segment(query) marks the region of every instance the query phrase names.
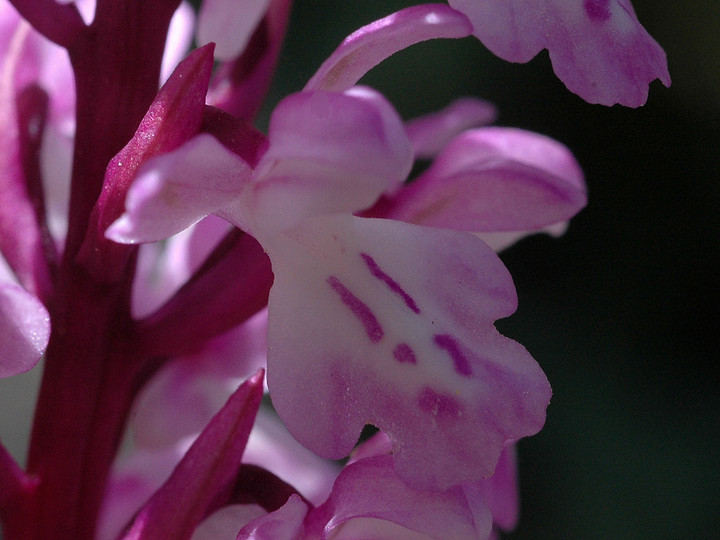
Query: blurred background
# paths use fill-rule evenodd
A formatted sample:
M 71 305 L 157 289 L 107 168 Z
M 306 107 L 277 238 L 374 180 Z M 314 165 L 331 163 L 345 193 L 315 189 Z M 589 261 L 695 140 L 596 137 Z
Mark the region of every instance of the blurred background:
M 521 127 L 549 135 L 571 147 L 585 172 L 591 201 L 561 239 L 538 236 L 524 240 L 502 255 L 516 282 L 521 307 L 513 317 L 497 324 L 504 333 L 524 344 L 544 368 L 555 390 L 543 432 L 520 443 L 523 514 L 518 528 L 508 539 L 716 539 L 720 528 L 720 295 L 718 290 L 720 177 L 720 3 L 716 0 L 632 0 L 641 21 L 667 52 L 673 84 L 669 90 L 653 82 L 647 106 L 638 110 L 590 105 L 568 92 L 554 77 L 545 52 L 526 65 L 510 64 L 493 57 L 474 38 L 418 45 L 393 57 L 362 80 L 386 94 L 406 119 L 430 112 L 465 94 L 481 97 L 498 105 L 500 125 Z M 300 88 L 341 40 L 358 27 L 416 1 L 364 0 L 299 0 L 269 104 Z M 35 372 L 0 384 L 1 436 L 16 455 L 24 453 Z

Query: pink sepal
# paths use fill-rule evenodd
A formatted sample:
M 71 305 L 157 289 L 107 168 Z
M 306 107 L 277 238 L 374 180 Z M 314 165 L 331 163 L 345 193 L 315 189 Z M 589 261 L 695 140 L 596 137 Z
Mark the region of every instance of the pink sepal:
M 647 99 L 649 83 L 658 77 L 667 87 L 670 83 L 665 53 L 640 24 L 629 0 L 449 0 L 450 5 L 468 16 L 473 26 L 473 33 L 495 54 L 508 61 L 527 62 L 543 49 L 548 49 L 555 72 L 570 90 L 589 102 L 610 105 L 617 103 L 633 107 L 643 105 Z
M 512 128 L 481 128 L 468 131 L 454 139 L 440 154 L 429 169 L 413 182 L 387 199 L 382 216 L 418 224 L 476 232 L 494 232 L 535 231 L 569 219 L 585 206 L 587 198 L 582 171 L 570 151 L 563 145 L 544 136 Z
M 362 76 L 375 66 L 393 54 L 419 42 L 437 38 L 462 38 L 471 34 L 472 28 L 468 20 L 465 16 L 443 4 L 425 4 L 407 8 L 376 21 L 358 30 L 345 39 L 341 44 L 320 67 L 306 85 L 305 90 L 323 90 L 342 91 L 356 84 Z
M 232 481 L 240 465 L 242 455 L 262 397 L 263 372 L 260 372 L 240 386 L 221 410 L 210 422 L 190 448 L 168 479 L 139 512 L 128 532 L 123 536 L 123 540 L 131 540 L 167 538 L 187 538 L 208 512 L 216 499 L 232 486 Z

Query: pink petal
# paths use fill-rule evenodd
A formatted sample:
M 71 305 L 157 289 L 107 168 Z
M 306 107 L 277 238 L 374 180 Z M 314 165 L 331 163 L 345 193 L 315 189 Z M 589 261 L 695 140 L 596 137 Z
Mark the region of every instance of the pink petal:
M 212 42 L 216 44 L 215 54 L 218 60 L 230 60 L 242 53 L 256 27 L 265 14 L 271 0 L 245 0 L 240 8 L 236 0 L 204 0 L 200 7 L 197 36 L 198 42 L 203 45 Z
M 186 439 L 174 445 L 157 449 L 136 449 L 129 457 L 125 457 L 113 466 L 104 495 L 98 526 L 97 540 L 116 540 L 120 534 L 140 508 L 152 497 L 153 493 L 163 485 L 183 456 L 192 442 L 192 439 Z
M 250 177 L 251 171 L 248 165 L 224 147 L 210 135 L 200 134 L 176 150 L 150 160 L 141 170 L 128 192 L 126 203 L 126 212 L 107 229 L 106 237 L 120 243 L 140 243 L 161 240 L 183 230 L 208 215 L 226 206 L 236 197 Z
M 455 137 L 468 129 L 492 123 L 497 115 L 496 109 L 489 103 L 475 98 L 467 97 L 456 100 L 442 110 L 412 120 L 407 122 L 406 129 L 412 144 L 416 158 L 433 158 Z
M 48 312 L 40 301 L 19 286 L 11 283 L 0 283 L 0 379 L 28 371 L 34 367 L 43 355 L 49 339 L 50 331 L 50 320 Z
M 145 244 L 140 247 L 132 298 L 132 313 L 135 318 L 142 318 L 154 312 L 180 288 L 202 264 L 206 258 L 230 230 L 231 225 L 224 220 L 213 216 L 209 216 L 195 225 L 162 243 Z
M 495 472 L 491 477 L 481 480 L 479 484 L 480 491 L 485 502 L 491 511 L 494 523 L 504 531 L 511 531 L 516 527 L 519 515 L 519 496 L 517 480 L 516 447 L 512 442 L 506 446 L 500 456 Z
M 173 445 L 184 438 L 197 436 L 234 391 L 240 381 L 265 366 L 266 352 L 266 317 L 264 312 L 243 324 L 205 344 L 197 353 L 178 358 L 167 364 L 146 386 L 136 400 L 131 426 L 134 444 L 143 448 L 159 448 Z
M 250 522 L 237 535 L 236 540 L 299 540 L 304 538 L 303 532 L 304 528 L 303 522 L 308 509 L 307 505 L 296 495 L 292 495 L 284 506 L 273 512 Z
M 522 346 L 498 334 L 492 321 L 512 314 L 517 304 L 511 278 L 495 254 L 474 236 L 452 231 L 419 227 L 389 220 L 340 217 L 312 220 L 267 247 L 276 277 L 269 300 L 268 355 L 268 382 L 275 407 L 293 436 L 322 457 L 339 458 L 350 453 L 365 423 L 377 425 L 393 441 L 396 470 L 413 488 L 442 489 L 490 475 L 506 440 L 532 434 L 541 428 L 551 391 L 544 374 Z
M 670 82 L 665 53 L 639 23 L 629 0 L 449 0 L 450 5 L 467 15 L 472 22 L 474 34 L 494 53 L 504 59 L 515 62 L 526 62 L 543 49 L 548 49 L 555 72 L 570 90 L 589 102 L 610 105 L 616 103 L 636 107 L 646 103 L 649 83 L 658 77 L 666 87 Z
M 215 416 L 191 447 L 165 483 L 141 509 L 128 532 L 122 537 L 128 540 L 167 538 L 187 538 L 203 518 L 218 494 L 229 486 L 240 465 L 240 460 L 262 396 L 262 372 L 239 387 L 219 413 Z
M 477 232 L 508 232 L 537 230 L 569 219 L 585 206 L 587 198 L 582 172 L 569 150 L 558 142 L 537 134 L 509 128 L 483 128 L 465 132 L 448 145 L 424 174 L 392 197 L 383 216 L 418 224 Z
M 188 54 L 193 38 L 195 22 L 195 13 L 191 5 L 187 1 L 182 1 L 175 12 L 170 22 L 165 49 L 163 56 L 161 70 L 161 81 L 164 83 L 183 58 Z
M 351 87 L 368 71 L 391 55 L 414 44 L 431 39 L 440 38 L 461 38 L 472 34 L 472 29 L 466 17 L 442 4 L 425 4 L 404 9 L 364 27 L 347 37 L 336 50 L 322 65 L 306 85 L 305 90 L 318 89 L 341 91 Z
M 77 260 L 87 267 L 90 273 L 107 276 L 126 267 L 128 258 L 135 251 L 111 241 L 105 232 L 123 213 L 129 189 L 143 169 L 153 158 L 175 151 L 199 132 L 205 108 L 204 101 L 212 68 L 212 46 L 207 46 L 195 50 L 179 65 L 156 96 L 130 141 L 112 159 L 107 167 L 100 196 L 95 203 L 90 219 L 89 231 L 86 235 Z M 169 189 L 162 194 L 171 198 L 175 195 Z M 171 204 L 178 201 L 165 201 Z M 156 187 L 163 183 L 158 181 Z
M 261 466 L 292 486 L 304 497 L 314 504 L 321 504 L 330 493 L 333 483 L 339 471 L 339 467 L 334 463 L 320 458 L 298 443 L 274 414 L 264 414 L 261 409 L 251 433 L 243 458 L 243 463 Z
M 335 482 L 332 493 L 326 505 L 317 509 L 316 513 L 325 513 L 332 516 L 324 528 L 325 535 L 334 539 L 402 539 L 475 540 L 484 538 L 489 534 L 492 522 L 489 511 L 480 502 L 480 508 L 470 509 L 468 500 L 460 489 L 443 492 L 430 492 L 414 490 L 406 485 L 394 471 L 391 456 L 378 456 L 361 460 L 346 467 Z
M 292 6 L 294 0 L 271 0 L 264 18 L 259 23 L 243 52 L 231 61 L 221 64 L 216 71 L 208 97 L 208 103 L 231 114 L 242 121 L 253 122 L 262 104 L 265 100 L 284 40 Z
M 256 175 L 258 181 L 253 201 L 248 203 L 260 228 L 266 231 L 288 228 L 307 216 L 332 213 L 351 213 L 371 206 L 385 190 L 400 183 L 408 176 L 412 162 L 412 153 L 401 119 L 391 105 L 378 93 L 368 88 L 356 87 L 343 93 L 319 92 L 303 92 L 289 96 L 279 104 L 273 113 L 269 129 L 269 148 L 259 163 Z

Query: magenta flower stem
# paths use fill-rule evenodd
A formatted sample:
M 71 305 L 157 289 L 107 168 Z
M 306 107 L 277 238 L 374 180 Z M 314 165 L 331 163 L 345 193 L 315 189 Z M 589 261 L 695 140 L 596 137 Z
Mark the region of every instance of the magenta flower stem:
M 47 351 L 45 370 L 37 406 L 28 460 L 28 473 L 42 479 L 36 494 L 35 532 L 26 531 L 20 538 L 52 538 L 55 531 L 62 530 L 75 539 L 92 538 L 99 505 L 108 471 L 115 454 L 129 405 L 133 365 L 123 350 L 123 342 L 131 335 L 127 308 L 128 285 L 124 284 L 106 288 L 78 269 L 73 273 L 66 274 L 61 290 L 67 293 L 57 299 L 53 316 L 58 323 L 54 328 Z
M 41 480 L 32 498 L 32 520 L 7 533 L 7 540 L 64 537 L 78 539 L 92 539 L 108 473 L 114 459 L 138 378 L 141 359 L 132 354 L 134 332 L 129 303 L 136 248 L 129 247 L 98 265 L 76 259 L 88 229 L 89 216 L 99 195 L 108 161 L 129 141 L 156 94 L 167 27 L 179 0 L 152 2 L 138 0 L 127 2 L 98 1 L 94 24 L 74 31 L 72 40 L 59 33 L 69 52 L 77 86 L 77 124 L 72 179 L 69 226 L 65 250 L 48 304 L 53 323 L 28 456 L 28 474 Z M 49 22 L 40 26 L 52 35 Z
M 65 260 L 73 260 L 86 233 L 88 217 L 99 195 L 106 167 L 111 158 L 130 140 L 158 90 L 160 67 L 169 21 L 180 0 L 164 0 L 157 2 L 133 1 L 127 2 L 98 2 L 95 19 L 85 34 L 68 49 L 76 78 L 77 100 L 76 128 L 69 224 L 65 254 Z

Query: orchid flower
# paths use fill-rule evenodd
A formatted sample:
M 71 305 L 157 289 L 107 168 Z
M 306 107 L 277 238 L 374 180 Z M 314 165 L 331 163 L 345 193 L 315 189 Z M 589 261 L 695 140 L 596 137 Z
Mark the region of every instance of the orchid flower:
M 350 453 L 365 422 L 375 424 L 395 440 L 395 464 L 405 480 L 424 488 L 441 489 L 490 474 L 505 441 L 534 433 L 541 426 L 550 394 L 544 375 L 523 348 L 496 334 L 491 321 L 513 312 L 515 300 L 511 281 L 498 259 L 481 241 L 462 233 L 424 228 L 392 221 L 353 217 L 408 174 L 412 155 L 402 123 L 386 101 L 369 89 L 356 87 L 342 93 L 306 92 L 288 97 L 276 109 L 271 120 L 267 149 L 254 170 L 207 134 L 198 137 L 176 151 L 148 163 L 128 192 L 127 212 L 107 230 L 110 238 L 127 242 L 158 240 L 214 212 L 256 237 L 269 254 L 275 277 L 270 293 L 268 323 L 268 381 L 274 405 L 294 436 L 316 453 L 335 460 Z M 310 407 L 323 411 L 319 418 L 296 413 Z M 299 320 L 290 315 L 299 311 L 310 315 Z M 437 446 L 427 445 L 428 433 Z M 418 261 L 413 269 L 405 261 Z
M 445 109 L 406 122 L 380 92 L 357 83 L 370 69 L 398 51 L 425 40 L 477 37 L 504 59 L 524 62 L 546 47 L 557 73 L 570 89 L 591 102 L 641 104 L 654 77 L 669 85 L 663 52 L 639 25 L 628 0 L 505 2 L 454 1 L 412 6 L 358 29 L 340 44 L 300 91 L 286 96 L 273 109 L 266 134 L 253 125 L 274 73 L 290 15 L 292 0 L 204 0 L 196 13 L 181 1 L 0 0 L 0 232 L 0 377 L 31 369 L 45 353 L 45 368 L 25 471 L 0 444 L 0 517 L 6 538 L 150 539 L 161 538 L 487 538 L 514 527 L 519 516 L 514 443 L 541 430 L 552 391 L 542 369 L 523 346 L 497 332 L 494 322 L 515 312 L 517 299 L 512 279 L 496 253 L 522 236 L 538 232 L 561 233 L 587 200 L 582 171 L 567 147 L 542 135 L 496 125 L 493 105 L 474 98 L 459 99 Z M 430 161 L 423 173 L 410 177 L 414 160 Z M 378 433 L 356 445 L 367 424 Z M 261 405 L 267 391 L 275 411 Z M 187 54 L 192 39 L 203 46 Z

